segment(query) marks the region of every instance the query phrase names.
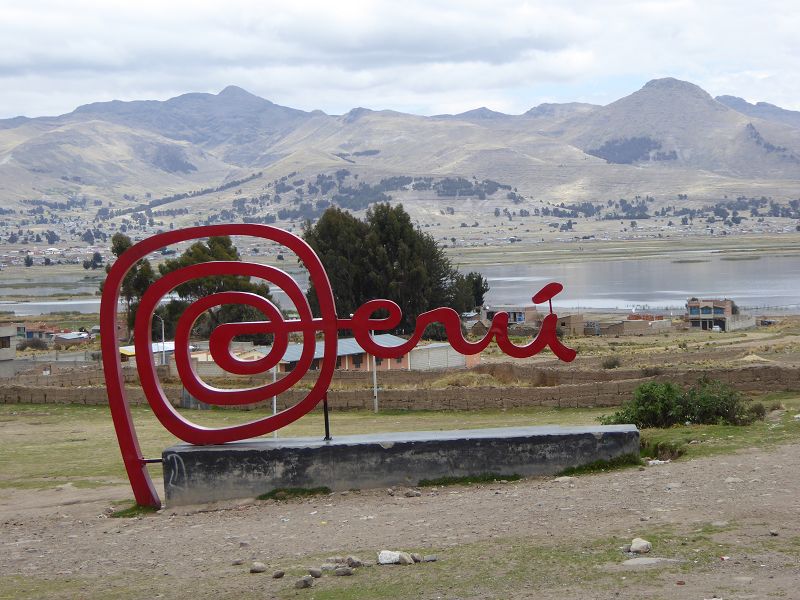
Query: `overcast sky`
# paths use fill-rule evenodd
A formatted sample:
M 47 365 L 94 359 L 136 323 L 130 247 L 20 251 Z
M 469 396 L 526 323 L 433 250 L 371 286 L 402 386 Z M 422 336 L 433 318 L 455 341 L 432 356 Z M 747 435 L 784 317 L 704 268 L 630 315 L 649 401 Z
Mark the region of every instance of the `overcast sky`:
M 582 101 L 605 104 L 634 91 L 653 78 L 671 76 L 695 82 L 713 95 L 730 94 L 800 110 L 800 13 L 796 1 L 630 0 L 469 1 L 282 1 L 260 0 L 121 2 L 102 0 L 0 2 L 0 117 L 53 115 L 68 112 L 85 103 L 115 99 L 164 99 L 190 91 L 217 92 L 231 83 L 285 106 L 338 114 L 357 106 L 425 114 L 454 113 L 482 106 L 507 113 L 520 113 L 542 102 Z

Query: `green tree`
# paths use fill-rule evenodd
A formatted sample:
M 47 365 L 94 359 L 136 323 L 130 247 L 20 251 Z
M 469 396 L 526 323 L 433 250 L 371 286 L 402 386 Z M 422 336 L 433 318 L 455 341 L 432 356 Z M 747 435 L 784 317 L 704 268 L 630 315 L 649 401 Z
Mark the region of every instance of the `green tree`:
M 334 207 L 325 211 L 313 228 L 308 221 L 304 228 L 304 239 L 316 252 L 325 268 L 334 293 L 337 309 L 340 315 L 346 316 L 354 312 L 362 303 L 369 287 L 369 252 L 367 238 L 371 230 L 366 223 L 355 218 L 349 213 Z M 311 283 L 307 295 L 313 314 L 319 314 L 319 306 L 316 291 Z
M 24 260 L 24 266 L 29 267 L 33 266 L 34 262 L 32 256 L 28 255 L 27 254 Z
M 136 311 L 143 295 L 156 279 L 156 275 L 147 259 L 142 259 L 133 265 L 124 278 L 120 290 L 120 296 L 125 302 L 127 324 L 131 331 L 135 320 Z M 117 233 L 112 236 L 111 252 L 117 259 L 133 245 L 129 237 L 121 233 Z M 106 265 L 106 274 L 110 269 L 112 265 Z M 88 269 L 91 265 L 91 261 L 83 261 L 89 263 L 89 267 L 83 266 Z M 100 286 L 102 292 L 104 281 Z
M 440 306 L 448 306 L 462 312 L 474 306 L 473 277 L 469 278 L 458 273 L 433 238 L 414 227 L 409 216 L 400 205 L 376 204 L 367 211 L 366 221 L 360 221 L 348 213 L 337 208 L 329 208 L 314 226 L 306 224 L 303 237 L 317 253 L 328 274 L 339 314 L 345 316 L 353 312 L 366 301 L 377 298 L 385 298 L 395 301 L 403 311 L 403 318 L 398 328 L 400 332 L 411 332 L 419 314 Z M 316 292 L 311 285 L 307 295 L 313 311 L 318 312 Z
M 167 305 L 158 311 L 165 321 L 165 325 L 172 334 L 178 319 L 187 305 L 207 296 L 226 291 L 240 291 L 254 293 L 272 301 L 268 285 L 264 283 L 255 283 L 247 276 L 226 275 L 192 279 L 176 287 L 175 291 L 179 297 L 170 301 Z M 164 275 L 178 269 L 205 262 L 216 261 L 241 261 L 241 256 L 229 236 L 209 237 L 207 242 L 197 242 L 188 248 L 182 255 L 175 259 L 169 259 L 159 266 L 160 275 Z M 195 323 L 194 334 L 207 339 L 215 327 L 223 323 L 264 320 L 264 315 L 256 309 L 242 304 L 226 304 L 209 310 Z M 240 340 L 263 344 L 270 344 L 273 336 L 264 334 L 240 336 Z
M 483 306 L 485 295 L 490 289 L 488 282 L 479 272 L 470 272 L 465 277 L 471 288 L 472 298 L 472 308 Z

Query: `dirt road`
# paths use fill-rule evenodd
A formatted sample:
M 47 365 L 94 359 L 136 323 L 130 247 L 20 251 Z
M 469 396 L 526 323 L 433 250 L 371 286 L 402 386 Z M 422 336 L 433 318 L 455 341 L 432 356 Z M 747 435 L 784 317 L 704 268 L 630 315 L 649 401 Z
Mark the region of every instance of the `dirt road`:
M 182 507 L 135 519 L 106 518 L 112 500 L 130 495 L 126 487 L 85 491 L 68 485 L 59 490 L 17 491 L 2 508 L 2 551 L 0 555 L 0 597 L 239 598 L 301 597 L 330 598 L 619 598 L 800 598 L 800 445 L 785 445 L 773 449 L 583 476 L 561 483 L 549 478 L 507 483 L 422 489 L 422 497 L 390 496 L 386 490 L 363 491 L 282 502 L 244 502 L 210 510 Z M 310 566 L 322 564 L 328 556 L 354 554 L 371 561 L 381 548 L 437 553 L 438 563 L 357 569 L 354 578 L 324 577 L 310 590 L 295 590 L 292 582 Z M 621 566 L 627 558 L 617 547 L 639 535 L 654 543 L 650 556 L 673 557 L 681 562 L 633 570 Z M 247 568 L 253 559 L 268 564 L 267 575 L 250 575 Z M 287 569 L 287 577 L 276 581 L 268 575 L 275 569 Z

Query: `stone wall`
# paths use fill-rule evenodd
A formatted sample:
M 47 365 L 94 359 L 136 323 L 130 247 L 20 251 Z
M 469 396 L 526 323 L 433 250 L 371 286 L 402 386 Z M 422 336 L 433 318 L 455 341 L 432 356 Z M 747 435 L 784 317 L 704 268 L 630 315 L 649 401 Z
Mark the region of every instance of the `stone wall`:
M 37 387 L 66 387 L 70 388 L 88 386 L 101 386 L 106 384 L 102 367 L 94 364 L 78 367 L 71 366 L 67 367 L 60 365 L 56 362 L 48 363 L 38 363 L 35 368 L 26 370 L 13 376 L 0 379 L 0 386 L 15 385 Z M 134 385 L 139 383 L 138 373 L 134 367 L 123 366 L 122 372 L 126 383 Z M 160 379 L 170 379 L 169 368 L 158 366 L 156 370 Z M 51 374 L 44 375 L 45 371 Z
M 725 382 L 744 392 L 800 391 L 800 369 L 775 366 L 754 366 L 735 369 L 716 369 L 705 371 L 674 371 L 650 378 L 642 377 L 639 370 L 626 372 L 621 370 L 590 372 L 550 371 L 509 364 L 493 365 L 495 377 L 501 381 L 504 376 L 520 380 L 525 377 L 538 379 L 539 385 L 532 387 L 451 387 L 443 389 L 394 390 L 388 389 L 379 391 L 379 405 L 385 409 L 460 410 L 491 408 L 513 408 L 529 406 L 573 407 L 616 406 L 629 399 L 637 385 L 650 380 L 670 381 L 685 386 L 693 385 L 702 374 Z M 108 403 L 105 385 L 70 386 L 14 385 L 0 385 L 0 403 L 65 403 L 103 405 Z M 366 385 L 361 389 L 328 392 L 329 404 L 333 409 L 372 409 L 372 385 Z M 289 390 L 278 397 L 279 408 L 283 409 L 300 401 L 308 392 L 301 390 Z M 146 403 L 142 390 L 130 384 L 127 388 L 129 401 L 134 405 Z M 175 405 L 179 403 L 182 387 L 178 384 L 165 384 L 167 398 Z
M 69 404 L 108 405 L 108 396 L 105 386 L 65 387 L 34 387 L 13 385 L 11 386 L 0 386 L 0 404 L 13 404 L 17 403 L 36 404 Z M 143 391 L 138 387 L 126 387 L 128 401 L 132 405 L 138 405 L 147 404 Z M 166 386 L 165 392 L 171 403 L 177 406 L 183 389 L 179 386 Z

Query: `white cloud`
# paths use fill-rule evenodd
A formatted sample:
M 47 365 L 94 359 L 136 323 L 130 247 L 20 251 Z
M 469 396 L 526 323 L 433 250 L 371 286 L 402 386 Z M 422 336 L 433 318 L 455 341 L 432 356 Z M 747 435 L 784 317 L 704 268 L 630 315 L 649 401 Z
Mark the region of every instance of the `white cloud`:
M 339 114 L 357 105 L 431 114 L 483 106 L 519 113 L 544 100 L 608 102 L 633 91 L 650 78 L 669 75 L 693 81 L 714 94 L 732 94 L 800 110 L 800 75 L 797 69 L 799 16 L 792 2 L 733 2 L 717 0 L 522 2 L 509 0 L 428 2 L 418 0 L 361 2 L 290 2 L 231 0 L 224 2 L 124 2 L 32 0 L 0 9 L 0 116 L 55 114 L 71 111 L 78 104 L 107 99 L 164 98 L 190 91 L 217 91 L 233 83 L 281 104 Z

